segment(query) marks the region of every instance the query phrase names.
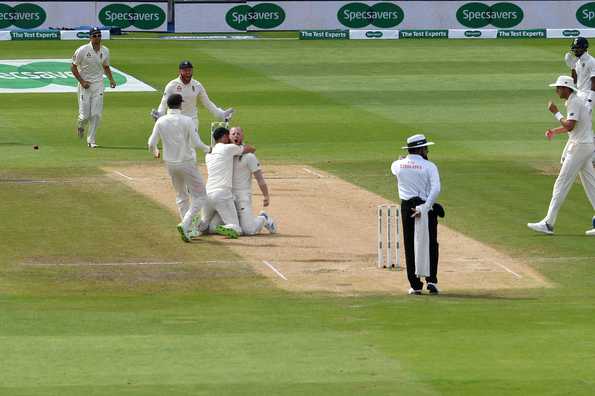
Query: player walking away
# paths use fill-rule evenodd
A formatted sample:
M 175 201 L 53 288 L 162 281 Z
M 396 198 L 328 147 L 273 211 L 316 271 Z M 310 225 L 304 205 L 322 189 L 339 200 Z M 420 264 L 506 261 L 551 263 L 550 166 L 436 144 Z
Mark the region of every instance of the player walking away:
M 553 113 L 555 118 L 560 122 L 561 126 L 553 129 L 548 129 L 545 134 L 549 141 L 556 135 L 568 133 L 569 137 L 565 157 L 559 174 L 554 185 L 552 197 L 546 217 L 539 222 L 527 224 L 530 229 L 547 234 L 553 234 L 556 220 L 559 211 L 578 173 L 591 205 L 595 210 L 595 172 L 591 160 L 592 154 L 595 149 L 592 135 L 591 110 L 586 104 L 584 100 L 578 97 L 576 87 L 572 78 L 568 76 L 560 76 L 551 86 L 556 88 L 557 95 L 562 99 L 566 99 L 567 116 L 565 117 L 559 112 L 557 106 L 550 101 L 547 108 Z M 592 230 L 588 230 L 587 235 L 595 235 Z
M 199 98 L 203 106 L 208 109 L 212 115 L 221 120 L 229 120 L 233 116 L 234 108 L 223 110 L 215 105 L 209 98 L 205 89 L 202 84 L 193 78 L 193 66 L 190 61 L 184 60 L 179 65 L 179 76 L 167 84 L 160 104 L 157 110 L 153 109 L 151 112 L 152 117 L 156 120 L 165 113 L 166 109 L 167 99 L 171 94 L 178 94 L 182 95 L 184 101 L 181 110 L 182 114 L 192 118 L 197 129 L 199 128 L 199 122 L 197 104 L 197 98 Z
M 157 159 L 161 156 L 157 146 L 160 140 L 163 146 L 163 156 L 176 193 L 176 201 L 181 219 L 177 227 L 183 241 L 190 242 L 190 234 L 192 222 L 207 201 L 205 185 L 196 165 L 196 147 L 207 153 L 210 151 L 210 146 L 204 144 L 199 136 L 194 123 L 191 118 L 181 114 L 181 108 L 183 101 L 182 96 L 178 94 L 171 94 L 166 101 L 170 111 L 156 122 L 148 142 L 149 149 Z
M 74 76 L 78 81 L 78 101 L 79 109 L 77 133 L 81 140 L 84 136 L 85 125 L 89 124 L 89 129 L 87 137 L 87 144 L 89 148 L 97 148 L 96 139 L 96 132 L 102 116 L 104 87 L 103 78 L 104 73 L 108 77 L 111 88 L 115 88 L 116 84 L 113 78 L 109 64 L 110 59 L 109 51 L 106 47 L 101 45 L 101 30 L 95 27 L 90 30 L 90 42 L 78 48 L 73 55 L 71 69 Z
M 230 142 L 229 130 L 223 127 L 218 127 L 213 133 L 213 137 L 216 143 L 209 154 L 205 158 L 208 174 L 208 178 L 206 187 L 208 200 L 207 204 L 203 210 L 202 225 L 205 226 L 198 229 L 202 232 L 206 230 L 216 214 L 218 214 L 224 224 L 216 227 L 213 231 L 231 238 L 236 238 L 242 233 L 242 229 L 240 228 L 238 216 L 234 203 L 232 191 L 233 171 L 233 158 L 240 155 L 255 152 L 254 147 L 247 145 L 237 145 Z
M 592 110 L 593 104 L 593 100 L 595 100 L 595 59 L 587 52 L 589 44 L 587 39 L 583 37 L 576 37 L 571 44 L 571 53 L 565 54 L 565 60 L 571 71 L 573 80 L 578 90 L 577 96 L 586 101 L 586 105 L 589 110 Z M 595 164 L 595 152 L 592 158 L 593 163 Z M 567 151 L 565 147 L 564 153 Z
M 428 146 L 435 143 L 427 141 L 424 135 L 418 134 L 407 138 L 407 146 L 402 148 L 408 150 L 409 155 L 392 163 L 391 171 L 397 178 L 399 196 L 401 200 L 401 206 L 407 274 L 410 285 L 409 294 L 422 295 L 423 285 L 421 278 L 425 277 L 427 290 L 432 294 L 439 294 L 437 274 L 439 253 L 439 248 L 437 237 L 438 216 L 443 217 L 445 213 L 441 205 L 435 203 L 441 188 L 438 169 L 435 164 L 428 160 Z

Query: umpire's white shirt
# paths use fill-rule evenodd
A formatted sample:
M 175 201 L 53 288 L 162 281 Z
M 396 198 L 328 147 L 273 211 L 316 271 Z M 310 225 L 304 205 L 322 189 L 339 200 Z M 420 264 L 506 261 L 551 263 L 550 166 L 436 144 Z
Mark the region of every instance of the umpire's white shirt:
M 572 120 L 576 121 L 575 127 L 568 133 L 569 137 L 569 142 L 578 143 L 593 143 L 593 135 L 591 117 L 591 112 L 587 107 L 583 99 L 580 98 L 576 93 L 572 93 L 566 102 L 567 114 L 567 120 Z
M 177 109 L 169 109 L 167 115 L 159 118 L 154 125 L 153 131 L 148 142 L 149 148 L 152 152 L 157 145 L 160 139 L 163 145 L 163 160 L 169 164 L 179 164 L 191 161 L 196 163 L 196 154 L 195 149 L 198 148 L 208 154 L 210 147 L 202 142 L 197 132 L 194 122 L 191 118 L 184 115 Z
M 418 196 L 425 201 L 424 207 L 429 211 L 435 202 L 440 192 L 440 180 L 438 170 L 435 164 L 416 154 L 409 154 L 406 158 L 394 161 L 391 166 L 391 172 L 397 177 L 399 197 L 403 200 L 408 200 Z
M 193 79 L 187 84 L 183 83 L 180 77 L 178 77 L 167 84 L 160 104 L 158 110 L 159 114 L 164 114 L 167 108 L 167 98 L 173 93 L 181 94 L 183 98 L 183 102 L 181 108 L 181 113 L 197 120 L 198 119 L 197 98 L 200 99 L 201 103 L 217 118 L 222 119 L 224 111 L 213 103 L 209 98 L 204 87 L 203 87 L 201 83 Z
M 233 169 L 232 190 L 233 194 L 236 199 L 248 197 L 250 196 L 252 188 L 252 174 L 261 169 L 260 164 L 256 156 L 252 153 L 248 153 L 233 158 Z
M 586 92 L 591 91 L 591 78 L 595 76 L 595 59 L 587 52 L 586 52 L 578 58 L 576 64 L 575 69 L 577 76 L 577 86 L 578 90 L 582 92 Z
M 242 154 L 244 147 L 234 144 L 229 144 L 217 143 L 213 148 L 211 152 L 205 156 L 205 161 L 208 173 L 208 178 L 206 188 L 209 195 L 218 193 L 226 195 L 222 198 L 232 198 L 233 168 L 233 157 Z
M 92 44 L 88 43 L 79 47 L 75 52 L 72 59 L 72 63 L 76 65 L 82 79 L 92 83 L 102 83 L 104 72 L 103 66 L 109 66 L 109 51 L 106 47 L 102 46 L 98 52 L 94 51 Z

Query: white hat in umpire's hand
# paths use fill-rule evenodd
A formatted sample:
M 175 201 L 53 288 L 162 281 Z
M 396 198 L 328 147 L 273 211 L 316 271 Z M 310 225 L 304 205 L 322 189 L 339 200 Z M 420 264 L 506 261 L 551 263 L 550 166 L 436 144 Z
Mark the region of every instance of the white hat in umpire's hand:
M 422 147 L 423 147 L 435 144 L 432 142 L 428 142 L 423 134 L 417 134 L 412 136 L 407 139 L 407 146 L 402 147 L 402 149 L 408 149 Z
M 561 75 L 563 76 L 559 76 L 555 83 L 551 84 L 548 85 L 551 87 L 566 87 L 571 89 L 575 92 L 579 90 L 575 86 L 573 78 L 569 76 L 565 76 Z

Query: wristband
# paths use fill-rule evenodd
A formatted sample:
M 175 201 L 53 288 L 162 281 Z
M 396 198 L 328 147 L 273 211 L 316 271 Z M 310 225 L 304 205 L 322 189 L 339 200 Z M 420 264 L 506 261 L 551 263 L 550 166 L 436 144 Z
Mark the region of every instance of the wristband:
M 563 116 L 558 110 L 558 112 L 554 114 L 554 116 L 558 121 L 562 121 L 560 120 L 564 117 Z

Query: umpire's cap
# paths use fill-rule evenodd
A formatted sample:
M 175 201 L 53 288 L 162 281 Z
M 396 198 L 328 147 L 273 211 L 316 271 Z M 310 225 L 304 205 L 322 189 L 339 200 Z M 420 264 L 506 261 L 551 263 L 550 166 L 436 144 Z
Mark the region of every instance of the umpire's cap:
M 89 35 L 92 36 L 92 35 L 97 34 L 101 35 L 101 30 L 97 27 L 92 27 L 89 31 Z
M 183 60 L 185 61 L 180 62 L 179 67 L 179 69 L 192 68 L 193 68 L 193 66 L 191 62 L 187 60 Z
M 223 127 L 217 127 L 213 132 L 213 139 L 216 141 L 220 140 L 224 135 L 229 134 L 229 130 L 227 128 Z
M 183 101 L 182 95 L 175 93 L 169 96 L 167 100 L 167 104 L 170 109 L 179 109 Z

